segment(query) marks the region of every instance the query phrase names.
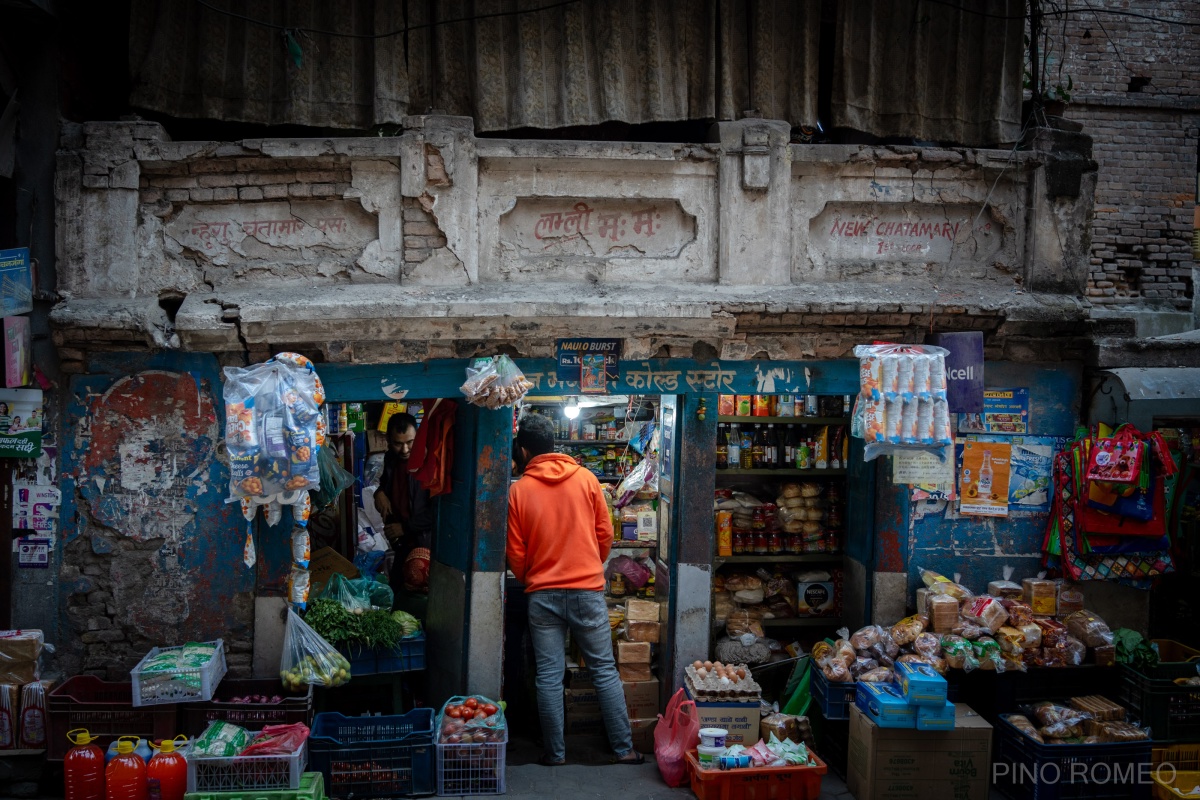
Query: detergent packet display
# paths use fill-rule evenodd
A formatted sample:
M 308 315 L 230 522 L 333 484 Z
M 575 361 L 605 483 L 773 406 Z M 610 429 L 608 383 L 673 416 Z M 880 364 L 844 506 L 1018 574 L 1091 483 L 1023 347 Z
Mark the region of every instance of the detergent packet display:
M 954 442 L 946 391 L 945 357 L 949 352 L 943 348 L 927 345 L 877 344 L 857 346 L 854 351 L 860 362 L 860 393 L 855 405 L 851 434 L 866 440 L 865 459 L 870 461 L 879 455 L 906 450 L 924 450 L 940 454 L 945 446 Z

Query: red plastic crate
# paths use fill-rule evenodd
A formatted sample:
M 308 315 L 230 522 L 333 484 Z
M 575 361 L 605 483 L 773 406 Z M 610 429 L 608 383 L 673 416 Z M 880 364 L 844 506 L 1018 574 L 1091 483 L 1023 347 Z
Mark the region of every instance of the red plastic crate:
M 198 737 L 211 722 L 219 720 L 256 730 L 271 725 L 302 723 L 311 727 L 313 716 L 313 689 L 311 685 L 298 692 L 289 692 L 284 689 L 279 679 L 238 679 L 222 681 L 212 699 L 205 702 L 179 704 L 178 721 L 179 732 L 191 738 Z M 275 704 L 239 704 L 231 702 L 232 698 L 247 695 L 281 696 L 282 702 Z
M 809 752 L 815 766 L 770 767 L 746 768 L 730 770 L 701 770 L 694 751 L 687 753 L 691 789 L 699 800 L 818 800 L 821 790 L 822 776 L 827 773 L 827 766 L 813 753 Z
M 173 704 L 133 707 L 132 682 L 109 682 L 90 675 L 80 675 L 68 679 L 49 693 L 47 697 L 48 734 L 47 739 L 47 760 L 62 760 L 71 746 L 67 739 L 67 732 L 76 728 L 85 728 L 100 739 L 96 743 L 103 749 L 120 736 L 136 736 L 153 740 L 170 739 L 177 735 L 177 706 Z

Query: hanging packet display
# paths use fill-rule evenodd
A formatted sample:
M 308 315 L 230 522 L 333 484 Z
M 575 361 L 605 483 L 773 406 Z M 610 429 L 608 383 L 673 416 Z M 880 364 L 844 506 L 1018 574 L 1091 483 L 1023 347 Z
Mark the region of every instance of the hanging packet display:
M 851 433 L 866 440 L 865 460 L 871 460 L 881 454 L 910 450 L 924 450 L 941 454 L 942 448 L 954 442 L 946 393 L 945 357 L 949 351 L 939 347 L 920 345 L 879 344 L 857 346 L 854 353 L 860 360 L 860 393 L 854 409 Z

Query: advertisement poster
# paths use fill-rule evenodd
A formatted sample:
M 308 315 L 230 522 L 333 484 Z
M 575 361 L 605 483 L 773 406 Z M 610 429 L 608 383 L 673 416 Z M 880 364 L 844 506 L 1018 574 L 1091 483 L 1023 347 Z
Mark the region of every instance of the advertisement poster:
M 988 389 L 984 391 L 983 409 L 982 413 L 959 414 L 959 433 L 998 434 L 1010 434 L 1021 435 L 1029 433 L 1030 417 L 1030 407 L 1029 392 L 1028 388 L 1014 388 L 1010 389 Z
M 18 555 L 18 568 L 36 568 L 45 569 L 49 567 L 49 556 L 52 539 L 38 538 L 29 537 L 16 540 L 16 551 Z
M 950 351 L 945 358 L 945 367 L 947 382 L 947 398 L 951 412 L 962 412 L 981 413 L 984 409 L 984 352 L 982 331 L 937 333 L 926 336 L 926 343 L 942 347 Z
M 0 393 L 0 457 L 27 459 L 37 459 L 41 454 L 43 392 L 39 389 L 2 389 Z
M 608 382 L 604 355 L 588 354 L 580 357 L 581 365 L 579 379 L 580 390 L 581 394 L 606 394 Z
M 1067 445 L 1068 437 L 1011 437 L 1011 472 L 1009 502 L 1013 509 L 1048 513 L 1051 509 L 1053 456 Z
M 959 472 L 959 513 L 966 515 L 1003 517 L 1008 515 L 1009 497 L 1011 444 L 999 442 L 983 442 L 967 440 L 961 444 L 961 464 Z
M 913 488 L 913 500 L 956 500 L 955 461 L 953 446 L 947 446 L 943 452 L 943 457 L 925 451 L 898 452 L 892 455 L 893 472 L 892 479 L 894 484 L 900 485 L 907 484 Z
M 33 310 L 33 275 L 28 247 L 0 250 L 0 316 L 12 316 L 29 313 Z
M 13 487 L 13 528 L 21 530 L 53 531 L 58 518 L 61 495 L 59 489 L 53 486 L 41 486 L 34 484 L 15 483 Z
M 603 358 L 605 370 L 605 383 L 618 383 L 620 359 L 623 339 L 601 339 L 579 338 L 577 339 L 558 339 L 556 343 L 557 369 L 557 376 L 560 381 L 571 382 L 581 380 L 582 369 L 584 356 L 599 356 Z

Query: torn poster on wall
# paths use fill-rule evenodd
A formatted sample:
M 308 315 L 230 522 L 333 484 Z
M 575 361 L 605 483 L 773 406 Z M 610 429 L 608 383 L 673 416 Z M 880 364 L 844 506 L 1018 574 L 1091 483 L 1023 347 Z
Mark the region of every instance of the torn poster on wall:
M 927 500 L 953 500 L 957 498 L 955 474 L 955 454 L 953 446 L 949 445 L 943 449 L 942 458 L 934 454 L 922 451 L 898 452 L 893 455 L 893 483 L 898 485 L 907 484 L 912 487 L 912 499 L 916 501 Z
M 19 483 L 13 485 L 13 528 L 20 530 L 53 531 L 59 515 L 59 508 L 61 504 L 61 493 L 58 487 Z
M 18 568 L 34 568 L 45 569 L 49 567 L 49 554 L 53 539 L 45 538 L 26 537 L 15 541 L 15 550 L 18 555 Z

